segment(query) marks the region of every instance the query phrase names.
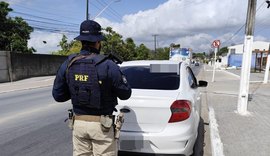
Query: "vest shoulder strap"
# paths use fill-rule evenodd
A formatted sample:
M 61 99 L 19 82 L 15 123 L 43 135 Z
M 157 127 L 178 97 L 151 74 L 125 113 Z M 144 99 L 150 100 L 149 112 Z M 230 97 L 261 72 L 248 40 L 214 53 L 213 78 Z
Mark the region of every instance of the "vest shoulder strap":
M 73 54 L 69 56 L 68 59 L 69 62 L 68 62 L 66 70 L 66 74 L 67 76 L 70 67 L 75 61 L 88 57 L 93 57 L 93 55 L 92 54 L 88 55 L 74 54 Z
M 95 65 L 97 65 L 105 61 L 106 59 L 107 61 L 107 57 L 104 55 L 100 55 L 102 54 L 98 55 L 95 57 Z

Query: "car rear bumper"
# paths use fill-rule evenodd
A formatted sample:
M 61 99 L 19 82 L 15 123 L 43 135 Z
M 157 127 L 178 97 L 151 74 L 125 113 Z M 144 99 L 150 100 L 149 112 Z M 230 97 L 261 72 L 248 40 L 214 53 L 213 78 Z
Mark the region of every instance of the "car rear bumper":
M 194 124 L 180 123 L 170 123 L 162 132 L 158 133 L 129 132 L 125 132 L 121 131 L 121 134 L 119 142 L 119 150 L 121 151 L 134 152 L 144 153 L 167 154 L 179 154 L 188 155 L 192 154 L 193 150 L 193 146 L 195 142 L 197 135 L 197 128 Z M 191 121 L 183 121 L 186 122 L 193 122 Z
M 119 151 L 118 156 L 128 156 L 126 155 L 131 156 L 186 156 L 182 154 L 160 154 L 146 153 L 131 152 L 121 151 Z

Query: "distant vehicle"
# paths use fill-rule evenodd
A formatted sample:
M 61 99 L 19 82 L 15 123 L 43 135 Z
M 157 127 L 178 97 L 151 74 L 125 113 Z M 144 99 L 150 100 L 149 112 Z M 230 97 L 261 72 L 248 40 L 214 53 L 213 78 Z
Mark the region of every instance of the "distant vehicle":
M 195 66 L 199 66 L 200 65 L 199 62 L 195 62 Z
M 180 44 L 179 46 L 171 46 L 170 49 L 169 60 L 183 61 L 187 63 L 189 64 L 187 65 L 190 65 L 192 60 L 192 50 L 189 48 L 180 48 Z
M 184 62 L 165 60 L 162 61 L 133 61 L 125 62 L 120 65 L 121 70 L 126 76 L 127 80 L 131 86 L 132 90 L 132 94 L 130 99 L 125 101 L 119 100 L 119 103 L 116 108 L 125 112 L 125 120 L 120 134 L 119 147 L 120 153 L 133 152 L 143 154 L 155 153 L 156 154 L 174 154 L 191 155 L 193 152 L 193 148 L 197 137 L 201 111 L 201 102 L 198 87 L 207 87 L 207 81 L 197 81 L 190 67 Z

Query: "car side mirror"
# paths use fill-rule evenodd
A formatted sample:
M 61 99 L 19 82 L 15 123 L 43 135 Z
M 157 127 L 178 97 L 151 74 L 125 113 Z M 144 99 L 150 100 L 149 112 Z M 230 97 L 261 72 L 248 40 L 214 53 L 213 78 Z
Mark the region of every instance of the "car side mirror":
M 207 81 L 200 80 L 198 84 L 198 87 L 207 87 L 208 83 Z

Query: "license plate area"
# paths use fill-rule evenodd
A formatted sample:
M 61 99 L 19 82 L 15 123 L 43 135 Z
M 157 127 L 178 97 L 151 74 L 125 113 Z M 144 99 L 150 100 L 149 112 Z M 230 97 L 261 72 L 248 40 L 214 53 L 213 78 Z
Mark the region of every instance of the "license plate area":
M 149 140 L 137 140 L 133 139 L 135 140 L 120 140 L 120 150 L 127 151 L 142 151 L 144 149 L 149 149 L 147 148 L 151 149 L 150 142 Z

